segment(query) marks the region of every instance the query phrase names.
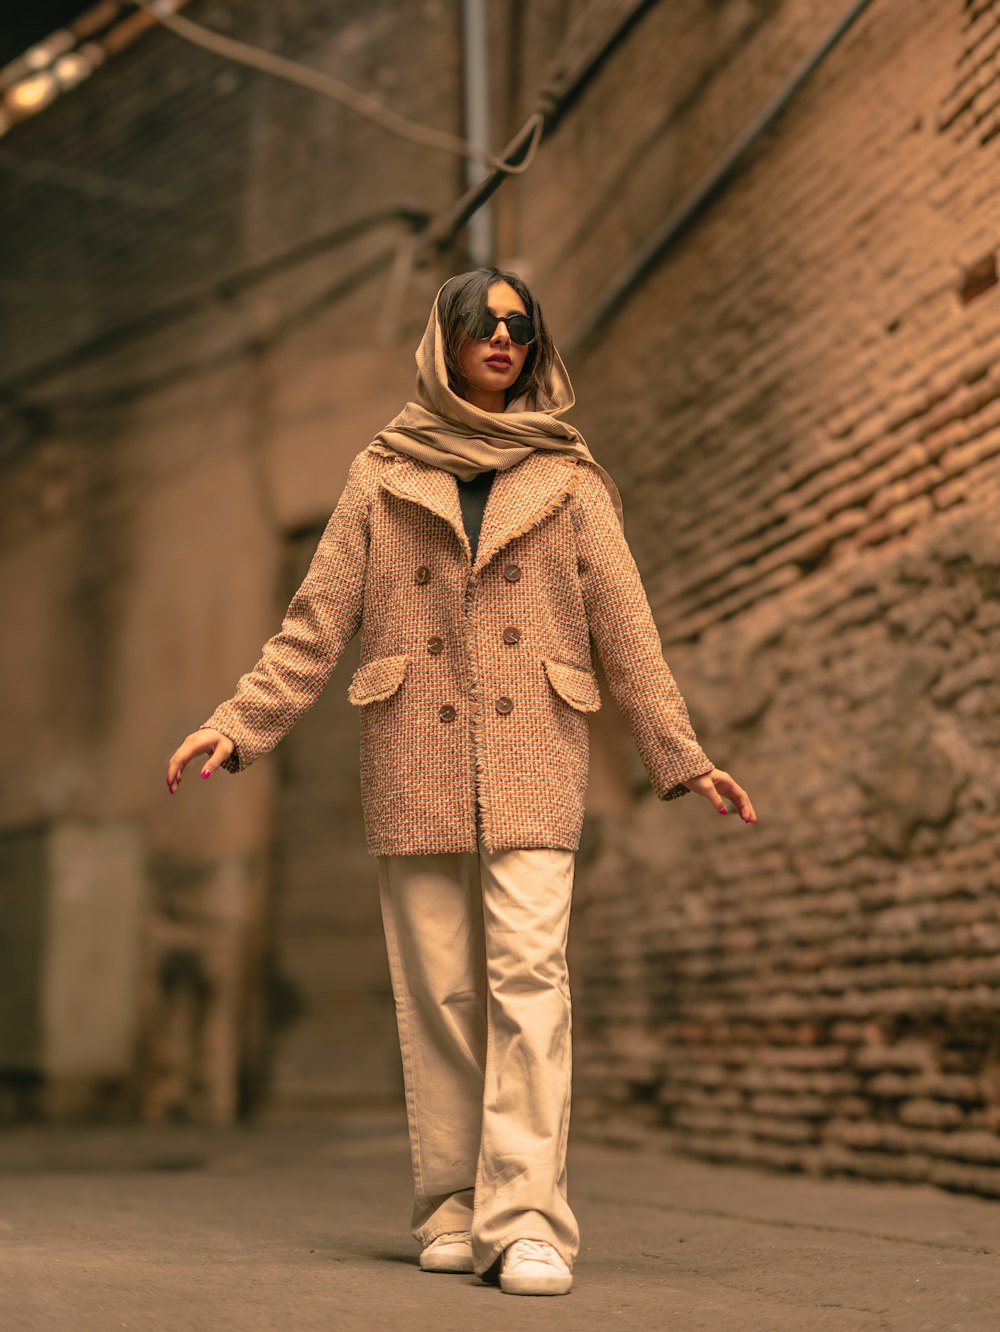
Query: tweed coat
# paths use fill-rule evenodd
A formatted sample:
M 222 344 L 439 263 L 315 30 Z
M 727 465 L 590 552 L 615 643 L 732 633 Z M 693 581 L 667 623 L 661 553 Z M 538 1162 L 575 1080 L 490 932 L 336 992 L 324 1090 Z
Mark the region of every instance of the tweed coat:
M 228 735 L 236 748 L 222 766 L 236 774 L 273 748 L 316 700 L 353 634 L 362 633 L 360 661 L 347 690 L 359 713 L 361 793 L 368 852 L 373 856 L 476 851 L 478 800 L 484 845 L 491 850 L 538 847 L 579 849 L 589 763 L 589 714 L 603 705 L 591 658 L 591 637 L 657 796 L 666 801 L 688 793 L 682 782 L 714 767 L 695 737 L 684 700 L 668 666 L 640 576 L 600 473 L 585 460 L 539 449 L 496 476 L 486 507 L 475 562 L 463 524 L 456 478 L 446 471 L 374 442 L 353 458 L 346 485 L 277 634 L 264 645 L 258 664 L 238 681 L 235 693 L 202 724 Z

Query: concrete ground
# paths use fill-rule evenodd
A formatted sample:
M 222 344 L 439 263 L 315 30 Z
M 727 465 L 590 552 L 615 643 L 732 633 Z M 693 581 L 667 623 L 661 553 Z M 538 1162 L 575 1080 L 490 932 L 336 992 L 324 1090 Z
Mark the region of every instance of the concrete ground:
M 396 1118 L 366 1118 L 229 1130 L 175 1127 L 19 1128 L 0 1133 L 0 1327 L 6 1332 L 104 1332 L 119 1328 L 202 1332 L 428 1330 L 615 1327 L 704 1332 L 993 1332 L 1000 1328 L 1000 1204 L 923 1187 L 823 1181 L 705 1165 L 681 1159 L 570 1144 L 570 1195 L 582 1229 L 574 1292 L 555 1298 L 509 1297 L 473 1276 L 421 1273 L 409 1229 L 409 1169 L 406 1136 Z

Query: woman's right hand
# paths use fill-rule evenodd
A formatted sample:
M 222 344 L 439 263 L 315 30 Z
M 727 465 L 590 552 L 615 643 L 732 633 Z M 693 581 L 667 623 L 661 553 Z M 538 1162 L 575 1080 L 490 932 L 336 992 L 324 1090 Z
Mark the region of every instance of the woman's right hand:
M 169 758 L 166 780 L 168 790 L 172 795 L 177 789 L 181 780 L 181 775 L 187 763 L 199 753 L 209 753 L 210 757 L 206 760 L 201 772 L 202 778 L 208 778 L 233 752 L 235 747 L 233 741 L 219 731 L 210 728 L 199 730 L 188 735 L 182 743 Z

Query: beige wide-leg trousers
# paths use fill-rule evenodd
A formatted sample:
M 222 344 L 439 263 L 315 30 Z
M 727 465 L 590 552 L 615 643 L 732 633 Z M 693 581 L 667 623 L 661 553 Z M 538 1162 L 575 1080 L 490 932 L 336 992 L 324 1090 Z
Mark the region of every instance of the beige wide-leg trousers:
M 471 1231 L 475 1272 L 487 1275 L 508 1243 L 521 1236 L 550 1241 L 572 1269 L 579 1247 L 579 1228 L 567 1200 L 566 1154 L 571 1100 L 571 1002 L 566 956 L 575 856 L 571 850 L 535 849 L 489 852 L 480 839 L 477 853 L 378 857 L 380 899 L 401 1051 L 414 1190 L 411 1232 L 423 1247 L 442 1232 Z

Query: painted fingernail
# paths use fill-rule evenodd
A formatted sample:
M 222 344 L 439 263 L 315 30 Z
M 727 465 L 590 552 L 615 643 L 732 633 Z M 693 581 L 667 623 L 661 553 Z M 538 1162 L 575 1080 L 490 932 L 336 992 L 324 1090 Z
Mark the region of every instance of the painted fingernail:
M 212 771 L 206 768 L 206 769 L 202 770 L 201 774 L 202 778 L 208 778 L 212 775 Z
M 719 813 L 723 815 L 727 814 L 727 808 L 723 807 L 719 809 Z

